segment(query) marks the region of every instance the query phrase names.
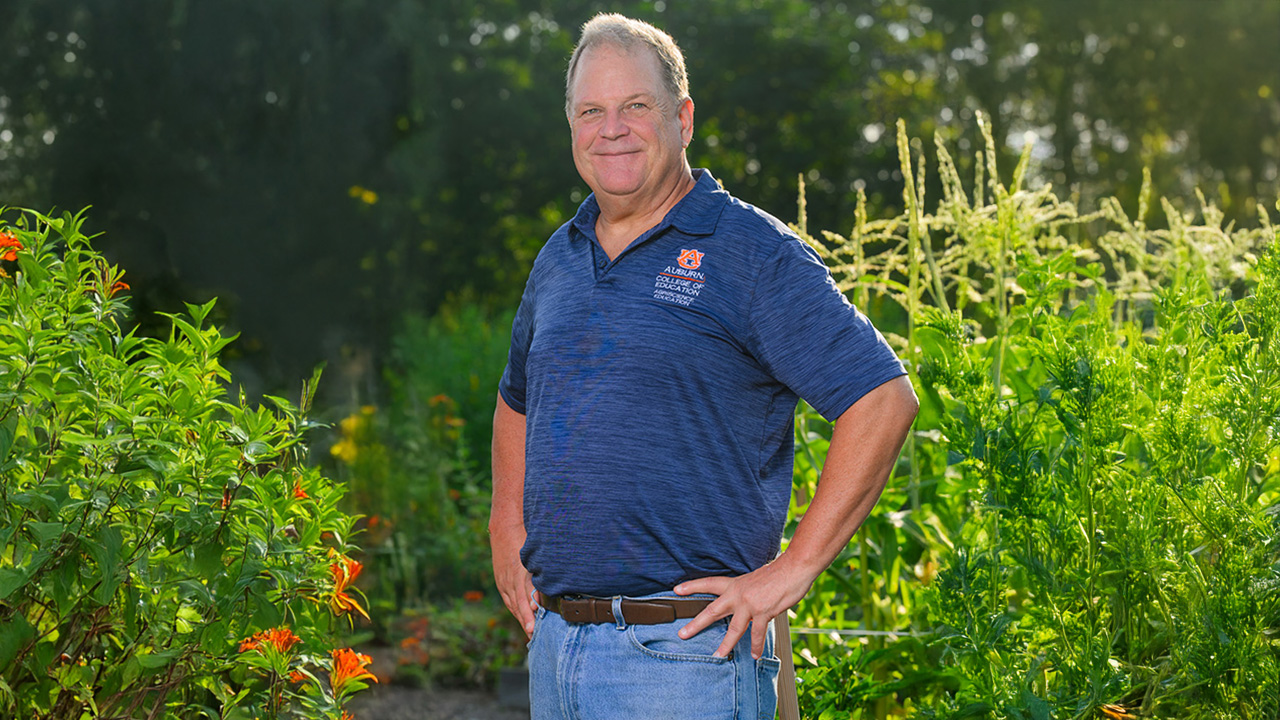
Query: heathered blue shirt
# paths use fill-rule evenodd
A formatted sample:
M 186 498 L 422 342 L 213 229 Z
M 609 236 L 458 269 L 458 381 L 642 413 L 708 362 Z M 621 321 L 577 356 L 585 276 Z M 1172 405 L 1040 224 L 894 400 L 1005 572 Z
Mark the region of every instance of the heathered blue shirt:
M 691 578 L 748 573 L 770 561 L 778 551 L 786 517 L 793 470 L 793 414 L 799 396 L 832 421 L 869 391 L 906 371 L 882 336 L 840 293 L 819 257 L 779 220 L 721 190 L 709 171 L 697 170 L 695 187 L 661 221 L 610 262 L 593 229 L 600 211 L 594 195 L 585 200 L 574 218 L 555 232 L 536 258 L 514 324 L 508 365 L 499 392 L 512 409 L 527 416 L 524 522 L 528 535 L 521 556 L 538 589 L 549 594 L 638 595 L 667 590 Z

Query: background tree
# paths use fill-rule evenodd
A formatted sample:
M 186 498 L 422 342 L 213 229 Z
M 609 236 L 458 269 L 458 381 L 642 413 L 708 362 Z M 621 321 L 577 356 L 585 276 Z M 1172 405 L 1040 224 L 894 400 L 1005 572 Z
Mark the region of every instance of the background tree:
M 1142 166 L 1152 166 L 1158 192 L 1187 198 L 1197 181 L 1218 198 L 1231 220 L 1255 222 L 1254 200 L 1276 186 L 1280 147 L 1280 6 L 1261 0 L 1123 3 L 1009 0 L 831 2 L 796 0 L 709 0 L 697 3 L 512 0 L 312 0 L 140 3 L 125 0 L 9 0 L 0 11 L 0 176 L 0 202 L 36 207 L 96 207 L 91 219 L 106 254 L 129 269 L 144 325 L 182 298 L 222 297 L 223 324 L 243 332 L 228 361 L 253 392 L 290 385 L 320 359 L 338 361 L 327 391 L 370 398 L 388 342 L 405 310 L 429 314 L 453 295 L 496 308 L 513 307 L 536 249 L 587 193 L 571 165 L 562 106 L 563 70 L 579 26 L 598 10 L 616 10 L 652 21 L 673 33 L 687 51 L 697 112 L 692 162 L 710 168 L 731 191 L 787 220 L 795 218 L 796 176 L 805 174 L 812 227 L 848 228 L 859 188 L 886 211 L 900 204 L 900 182 L 890 128 L 902 116 L 917 137 L 940 130 L 963 151 L 974 137 L 973 111 L 986 109 L 1001 140 L 1016 147 L 1032 137 L 1043 169 L 1035 180 L 1073 187 L 1085 200 L 1116 193 L 1131 207 Z

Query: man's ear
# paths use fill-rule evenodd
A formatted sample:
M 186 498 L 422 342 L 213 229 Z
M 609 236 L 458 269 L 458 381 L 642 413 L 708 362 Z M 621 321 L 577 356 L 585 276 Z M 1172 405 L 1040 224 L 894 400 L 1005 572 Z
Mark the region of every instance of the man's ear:
M 678 111 L 678 115 L 681 125 L 682 143 L 686 148 L 691 141 L 693 133 L 694 103 L 691 98 L 686 98 L 681 104 Z

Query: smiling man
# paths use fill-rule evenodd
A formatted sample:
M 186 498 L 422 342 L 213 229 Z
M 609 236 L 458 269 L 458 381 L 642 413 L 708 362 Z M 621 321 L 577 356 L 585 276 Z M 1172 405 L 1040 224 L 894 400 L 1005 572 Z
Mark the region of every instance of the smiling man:
M 532 269 L 513 328 L 508 365 L 501 380 L 494 428 L 491 533 L 495 579 L 506 604 L 530 635 L 531 712 L 534 719 L 741 718 L 774 716 L 778 659 L 773 652 L 772 620 L 798 601 L 845 545 L 879 499 L 918 406 L 902 365 L 874 327 L 841 295 L 818 256 L 780 221 L 724 192 L 707 170 L 691 170 L 684 152 L 693 135 L 693 111 L 682 53 L 667 34 L 643 22 L 608 13 L 586 23 L 566 74 L 566 102 L 575 166 L 593 193 L 544 246 Z M 793 463 L 793 414 L 800 397 L 836 424 L 819 487 L 785 554 L 777 555 L 786 519 Z

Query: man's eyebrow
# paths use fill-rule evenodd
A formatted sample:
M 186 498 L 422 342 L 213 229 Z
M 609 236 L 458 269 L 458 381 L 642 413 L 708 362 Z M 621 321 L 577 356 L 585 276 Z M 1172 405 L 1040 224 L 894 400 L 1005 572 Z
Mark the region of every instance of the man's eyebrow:
M 630 103 L 638 99 L 650 100 L 656 102 L 658 96 L 648 92 L 639 92 L 623 98 L 620 102 L 622 104 Z M 583 100 L 575 103 L 573 106 L 574 110 L 592 106 L 600 106 L 606 104 L 602 101 L 598 100 Z

